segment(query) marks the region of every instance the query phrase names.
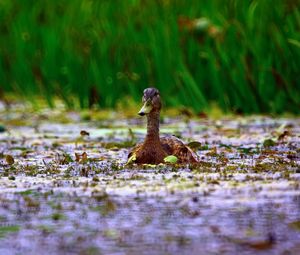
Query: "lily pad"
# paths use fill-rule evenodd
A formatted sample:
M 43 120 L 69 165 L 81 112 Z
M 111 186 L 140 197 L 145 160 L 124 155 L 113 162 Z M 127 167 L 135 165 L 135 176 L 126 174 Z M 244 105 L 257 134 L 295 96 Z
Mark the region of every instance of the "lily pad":
M 295 221 L 290 223 L 289 222 L 289 227 L 293 228 L 295 230 L 300 232 L 300 221 Z
M 158 165 L 152 164 L 143 164 L 145 167 L 154 168 Z
M 127 164 L 134 163 L 136 160 L 136 155 L 134 152 L 131 157 L 128 159 Z
M 272 139 L 267 139 L 263 141 L 263 146 L 265 147 L 269 147 L 277 145 L 276 144 L 276 142 Z
M 165 163 L 170 163 L 175 164 L 178 160 L 178 158 L 177 157 L 173 155 L 170 155 L 164 158 L 164 160 Z
M 5 159 L 7 163 L 7 164 L 11 165 L 14 164 L 14 160 L 13 156 L 9 155 L 7 155 L 6 154 Z
M 12 225 L 10 226 L 0 226 L 0 238 L 5 237 L 7 234 L 15 232 L 18 232 L 20 228 L 18 225 Z
M 194 150 L 199 150 L 202 146 L 200 142 L 196 141 L 193 141 L 189 143 L 188 142 L 187 146 Z
M 0 133 L 7 131 L 6 130 L 6 128 L 2 125 L 0 123 Z

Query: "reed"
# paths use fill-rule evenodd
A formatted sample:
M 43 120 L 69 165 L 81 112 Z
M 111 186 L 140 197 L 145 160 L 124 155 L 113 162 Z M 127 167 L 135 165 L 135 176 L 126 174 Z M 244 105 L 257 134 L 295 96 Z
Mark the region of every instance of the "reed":
M 0 5 L 0 91 L 14 93 L 25 98 L 42 95 L 52 107 L 54 97 L 60 96 L 70 108 L 78 104 L 85 109 L 95 103 L 102 107 L 114 107 L 118 101 L 127 99 L 140 100 L 141 91 L 147 86 L 154 86 L 160 89 L 168 106 L 188 106 L 198 112 L 207 110 L 211 102 L 217 103 L 223 110 L 248 113 L 266 113 L 297 112 L 300 106 L 300 1 L 266 0 L 200 0 L 181 1 L 177 0 L 158 0 L 154 1 L 132 0 L 97 1 L 87 0 L 35 1 L 1 0 Z

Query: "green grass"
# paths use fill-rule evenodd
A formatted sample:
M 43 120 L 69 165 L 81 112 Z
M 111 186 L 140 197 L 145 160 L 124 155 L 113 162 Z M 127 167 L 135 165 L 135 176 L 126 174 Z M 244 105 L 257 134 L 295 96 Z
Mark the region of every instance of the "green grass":
M 188 1 L 170 0 L 155 0 L 151 1 L 133 0 L 96 1 L 88 0 L 34 1 L 0 0 L 0 91 L 11 92 L 30 100 L 37 95 L 43 95 L 51 106 L 55 96 L 61 97 L 70 108 L 75 106 L 88 107 L 95 102 L 101 107 L 114 107 L 118 102 L 130 98 L 140 101 L 141 93 L 145 87 L 152 86 L 159 88 L 167 106 L 184 106 L 192 107 L 197 112 L 207 109 L 211 102 L 216 102 L 223 110 L 249 113 L 256 112 L 265 112 L 278 113 L 287 111 L 297 112 L 300 106 L 300 0 L 252 0 L 192 0 Z M 197 26 L 191 23 L 200 18 Z

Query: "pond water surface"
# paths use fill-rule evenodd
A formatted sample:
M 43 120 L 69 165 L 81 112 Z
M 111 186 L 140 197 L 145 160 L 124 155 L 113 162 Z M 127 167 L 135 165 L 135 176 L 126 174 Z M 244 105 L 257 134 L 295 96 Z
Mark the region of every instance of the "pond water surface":
M 300 118 L 273 118 L 261 116 L 245 117 L 228 117 L 217 120 L 204 119 L 170 118 L 164 117 L 161 127 L 161 133 L 174 134 L 193 146 L 200 159 L 199 165 L 126 165 L 128 150 L 137 142 L 142 141 L 145 134 L 144 118 L 124 118 L 116 113 L 111 113 L 105 118 L 95 118 L 78 113 L 56 110 L 25 111 L 17 107 L 9 110 L 1 108 L 0 115 L 2 130 L 0 134 L 0 254 L 209 254 L 300 254 Z

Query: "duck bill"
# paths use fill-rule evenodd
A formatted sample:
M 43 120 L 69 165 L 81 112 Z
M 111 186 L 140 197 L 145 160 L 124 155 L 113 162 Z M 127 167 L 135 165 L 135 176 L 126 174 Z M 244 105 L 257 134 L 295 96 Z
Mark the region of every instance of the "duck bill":
M 138 113 L 140 116 L 143 116 L 151 112 L 152 108 L 151 104 L 148 103 L 148 101 L 146 101 Z

